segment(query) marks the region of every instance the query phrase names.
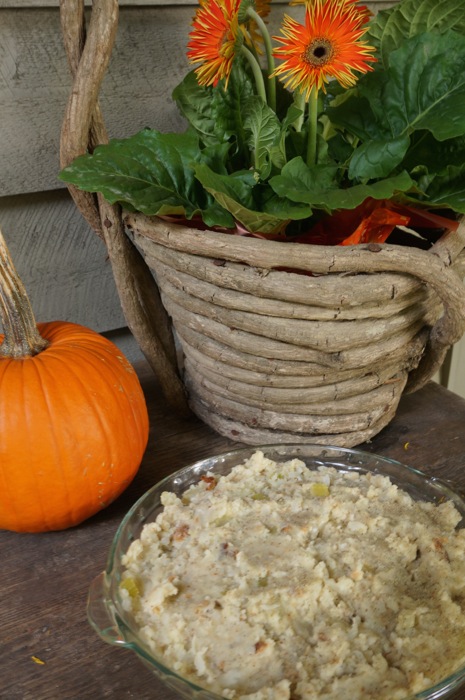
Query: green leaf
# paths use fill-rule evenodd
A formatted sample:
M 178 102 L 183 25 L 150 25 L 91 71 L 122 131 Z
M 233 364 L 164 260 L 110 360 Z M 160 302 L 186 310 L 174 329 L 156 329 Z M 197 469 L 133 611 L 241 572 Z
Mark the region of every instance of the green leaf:
M 349 169 L 348 173 L 351 180 L 357 180 L 381 178 L 387 177 L 402 161 L 406 153 L 410 143 L 410 138 L 406 135 L 390 140 L 378 140 L 368 141 L 356 149 L 351 157 Z
M 226 140 L 224 133 L 224 125 L 219 130 L 217 120 L 215 117 L 217 110 L 212 110 L 211 107 L 214 100 L 218 97 L 221 106 L 223 99 L 220 91 L 213 91 L 212 88 L 203 87 L 198 84 L 194 71 L 190 71 L 184 78 L 178 86 L 173 90 L 172 97 L 176 102 L 179 110 L 191 125 L 203 139 L 207 144 L 213 136 L 215 142 Z
M 230 148 L 230 144 L 226 142 L 221 144 L 216 144 L 203 148 L 198 154 L 198 159 L 208 164 L 216 172 L 223 174 L 227 174 L 228 170 L 227 170 Z
M 424 34 L 407 41 L 402 47 L 391 54 L 389 68 L 389 79 L 384 88 L 379 105 L 381 110 L 377 115 L 379 121 L 386 119 L 389 124 L 394 138 L 419 129 L 429 129 L 439 141 L 465 134 L 465 111 L 463 107 L 465 100 L 465 37 L 451 31 L 442 35 Z
M 431 184 L 427 189 L 426 194 L 428 198 L 428 202 L 444 207 L 452 208 L 456 212 L 465 213 L 465 164 L 458 166 L 449 166 L 441 173 L 434 178 Z
M 439 142 L 435 140 L 431 133 L 425 130 L 423 131 L 419 130 L 412 135 L 410 147 L 402 165 L 411 173 L 420 167 L 426 168 L 428 172 L 434 174 L 443 169 L 448 165 L 460 165 L 465 162 L 465 136 Z
M 327 108 L 326 113 L 332 124 L 347 131 L 352 135 L 364 141 L 368 139 L 379 139 L 384 136 L 388 139 L 393 137 L 384 121 L 379 122 L 372 105 L 380 101 L 385 77 L 375 76 L 370 74 L 361 86 L 366 94 L 366 97 L 355 93 L 349 99 L 338 104 Z M 376 113 L 382 112 L 382 104 L 376 109 Z
M 278 196 L 268 185 L 265 192 L 259 197 L 260 209 L 265 213 L 273 216 L 280 221 L 287 223 L 291 221 L 297 221 L 308 218 L 312 215 L 312 210 L 310 206 L 306 204 L 294 202 L 287 198 Z
M 323 192 L 337 186 L 335 179 L 337 174 L 337 167 L 328 165 L 318 165 L 309 167 L 300 156 L 298 156 L 285 165 L 280 174 L 275 176 L 270 179 L 269 183 L 272 188 L 279 196 L 290 199 L 291 201 L 312 204 L 314 203 L 313 195 L 317 197 Z
M 370 22 L 367 37 L 370 43 L 379 49 L 383 65 L 387 66 L 390 52 L 402 46 L 406 39 L 425 32 L 433 32 L 442 33 L 452 29 L 465 35 L 465 0 L 403 0 L 391 8 L 379 12 Z
M 317 166 L 309 167 L 300 159 L 295 159 L 284 167 L 281 175 L 270 179 L 270 185 L 278 195 L 285 196 L 294 201 L 308 204 L 312 207 L 322 209 L 330 213 L 338 209 L 353 209 L 369 197 L 376 199 L 390 199 L 397 193 L 407 191 L 412 187 L 413 183 L 408 173 L 404 172 L 396 176 L 365 185 L 358 185 L 344 189 L 339 188 L 334 180 L 335 168 L 328 166 Z
M 272 165 L 280 171 L 287 161 L 286 143 L 289 132 L 293 127 L 296 121 L 302 114 L 302 110 L 292 103 L 289 107 L 286 115 L 282 121 L 279 139 L 278 141 L 271 150 Z
M 325 192 L 321 198 L 319 203 L 314 204 L 320 208 L 327 208 L 331 211 L 339 209 L 351 209 L 356 207 L 369 197 L 376 199 L 390 199 L 400 192 L 406 192 L 411 188 L 413 183 L 409 175 L 405 171 L 396 176 L 380 180 L 371 184 L 363 185 L 358 185 L 344 189 L 338 189 Z
M 282 231 L 291 219 L 299 219 L 308 217 L 311 213 L 311 208 L 297 204 L 283 198 L 279 198 L 265 186 L 257 186 L 256 180 L 252 171 L 244 171 L 226 176 L 221 176 L 214 172 L 204 164 L 195 167 L 196 175 L 203 185 L 226 210 L 250 232 L 275 233 Z
M 190 218 L 201 214 L 206 222 L 219 218 L 218 225 L 226 225 L 230 218 L 200 186 L 193 173 L 192 163 L 202 158 L 197 135 L 192 132 L 180 134 L 164 134 L 151 130 L 145 130 L 132 137 L 122 140 L 113 140 L 108 144 L 97 147 L 92 155 L 86 154 L 76 159 L 59 174 L 60 179 L 88 192 L 99 192 L 111 203 L 119 203 L 130 206 L 147 215 L 179 214 Z M 212 157 L 207 154 L 205 158 L 208 162 Z
M 245 170 L 236 172 L 230 175 L 221 175 L 215 172 L 207 164 L 197 164 L 194 168 L 196 177 L 201 183 L 206 190 L 221 193 L 234 198 L 244 203 L 245 206 L 253 206 L 253 189 L 257 183 L 257 179 L 251 170 Z
M 330 139 L 327 143 L 328 147 L 328 157 L 329 159 L 342 165 L 347 165 L 354 151 L 353 147 L 341 132 L 337 132 L 335 136 Z
M 244 128 L 248 142 L 254 158 L 254 167 L 262 179 L 266 179 L 269 175 L 271 171 L 272 161 L 272 152 L 276 147 L 281 135 L 281 126 L 275 113 L 259 96 L 254 96 L 247 101 L 244 111 Z
M 244 226 L 246 230 L 252 233 L 275 234 L 282 233 L 289 222 L 289 219 L 284 219 L 280 216 L 253 209 L 247 209 L 237 202 L 232 202 L 231 206 L 234 210 L 234 218 Z
M 363 140 L 372 139 L 397 138 L 421 129 L 429 129 L 439 141 L 465 134 L 465 111 L 463 107 L 465 95 L 465 37 L 452 31 L 441 35 L 425 34 L 406 40 L 402 46 L 391 54 L 389 67 L 383 75 L 376 73 L 368 74 L 359 81 L 357 94 L 335 107 L 328 109 L 328 115 L 335 124 L 345 128 Z
M 205 144 L 214 144 L 232 140 L 236 141 L 240 162 L 235 164 L 236 169 L 249 166 L 249 157 L 244 130 L 243 117 L 244 106 L 254 94 L 253 82 L 247 69 L 240 60 L 235 60 L 226 91 L 220 83 L 216 88 L 199 85 L 194 71 L 189 72 L 184 79 L 173 91 L 173 96 L 182 114 L 196 131 Z

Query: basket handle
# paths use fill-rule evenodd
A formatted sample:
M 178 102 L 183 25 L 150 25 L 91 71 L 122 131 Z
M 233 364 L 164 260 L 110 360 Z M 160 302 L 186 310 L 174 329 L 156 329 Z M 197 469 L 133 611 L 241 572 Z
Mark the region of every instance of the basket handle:
M 348 266 L 349 271 L 398 272 L 410 274 L 434 290 L 442 302 L 444 310 L 442 315 L 431 328 L 426 329 L 427 336 L 424 353 L 417 367 L 409 373 L 405 393 L 412 393 L 426 384 L 441 366 L 450 347 L 462 337 L 465 331 L 465 289 L 462 279 L 452 266 L 465 247 L 465 221 L 463 217 L 457 229 L 447 231 L 436 244 L 426 251 L 420 249 L 397 246 L 370 244 L 363 246 L 356 261 L 352 258 L 352 264 Z M 334 272 L 340 264 L 344 265 L 344 258 L 338 260 L 338 266 L 333 267 Z M 356 249 L 353 253 L 357 257 Z
M 70 185 L 68 189 L 78 209 L 92 228 L 105 242 L 120 301 L 128 326 L 159 381 L 164 395 L 171 406 L 186 416 L 189 412 L 185 392 L 177 367 L 176 351 L 170 320 L 161 302 L 158 288 L 147 264 L 133 243 L 126 234 L 119 206 L 110 205 L 102 197 L 83 192 Z M 73 81 L 72 89 L 66 108 L 60 139 L 60 156 L 61 168 L 69 165 L 75 157 L 92 150 L 99 144 L 108 142 L 108 138 L 98 101 L 99 90 L 109 62 L 117 31 L 119 10 L 117 0 L 94 0 L 88 29 L 85 22 L 84 0 L 60 0 L 60 14 L 64 44 Z
M 439 264 L 445 266 L 443 270 L 439 270 L 433 279 L 423 280 L 435 289 L 443 304 L 444 310 L 443 314 L 430 330 L 423 355 L 417 368 L 410 372 L 405 392 L 410 394 L 422 387 L 440 368 L 450 347 L 461 339 L 465 331 L 465 289 L 462 279 L 452 267 L 465 246 L 465 221 L 463 217 L 456 232 L 449 229 L 428 252 L 438 260 Z

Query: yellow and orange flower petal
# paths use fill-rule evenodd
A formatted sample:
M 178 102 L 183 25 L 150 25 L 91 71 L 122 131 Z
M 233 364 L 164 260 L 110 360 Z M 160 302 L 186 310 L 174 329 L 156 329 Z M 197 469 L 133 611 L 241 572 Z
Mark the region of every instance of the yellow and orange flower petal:
M 285 60 L 273 73 L 282 79 L 286 87 L 303 92 L 307 101 L 313 88 L 320 89 L 331 79 L 335 79 L 345 88 L 352 86 L 358 78 L 353 72 L 365 73 L 373 69 L 369 64 L 377 60 L 372 54 L 376 49 L 360 41 L 367 30 L 364 26 L 368 17 L 367 13 L 356 6 L 353 0 L 314 0 L 306 5 L 305 24 L 302 25 L 286 14 L 281 29 L 283 36 L 273 38 L 283 45 L 275 49 L 274 56 Z
M 238 17 L 240 0 L 202 0 L 192 23 L 193 28 L 189 35 L 187 57 L 191 63 L 202 63 L 195 71 L 199 84 L 216 86 L 220 80 L 224 79 L 227 86 L 237 48 L 239 29 Z
M 347 3 L 355 5 L 357 10 L 363 19 L 361 20 L 364 21 L 373 17 L 374 13 L 365 5 L 358 5 L 359 0 L 346 0 Z M 315 0 L 290 0 L 289 5 L 292 6 L 312 4 Z
M 353 5 L 357 11 L 360 17 L 362 23 L 364 23 L 371 19 L 375 15 L 368 6 L 358 4 L 358 0 L 347 0 L 348 3 Z

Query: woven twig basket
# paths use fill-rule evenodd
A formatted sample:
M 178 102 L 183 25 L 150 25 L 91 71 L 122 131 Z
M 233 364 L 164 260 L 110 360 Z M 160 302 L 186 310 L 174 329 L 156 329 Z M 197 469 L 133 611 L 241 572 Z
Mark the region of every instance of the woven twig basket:
M 392 419 L 403 391 L 418 389 L 433 375 L 443 361 L 448 348 L 462 336 L 465 328 L 465 291 L 461 280 L 464 266 L 465 224 L 456 232 L 447 232 L 429 251 L 391 245 L 332 247 L 271 241 L 187 228 L 137 214 L 125 214 L 123 226 L 119 209 L 71 189 L 77 206 L 105 240 L 127 322 L 159 378 L 169 401 L 182 411 L 186 389 L 190 408 L 219 433 L 248 444 L 311 442 L 347 446 L 356 446 L 376 434 Z M 74 0 L 63 0 L 61 5 L 65 42 L 75 80 L 62 132 L 62 165 L 66 165 L 90 145 L 106 140 L 96 99 L 110 53 L 117 21 L 117 3 L 112 0 L 96 1 L 85 47 L 82 42 L 82 6 Z M 182 350 L 182 367 L 177 366 L 174 345 L 168 331 L 171 318 Z M 155 274 L 156 287 L 148 270 Z
M 185 228 L 139 215 L 127 214 L 126 221 L 147 263 L 155 273 L 165 307 L 171 316 L 183 350 L 185 382 L 193 410 L 218 432 L 246 443 L 307 442 L 353 446 L 378 433 L 393 417 L 403 390 L 420 388 L 440 365 L 450 342 L 464 331 L 465 293 L 458 274 L 463 260 L 456 255 L 464 246 L 465 231 L 444 236 L 430 252 L 385 244 L 339 248 L 273 242 Z M 278 270 L 284 265 L 296 272 Z

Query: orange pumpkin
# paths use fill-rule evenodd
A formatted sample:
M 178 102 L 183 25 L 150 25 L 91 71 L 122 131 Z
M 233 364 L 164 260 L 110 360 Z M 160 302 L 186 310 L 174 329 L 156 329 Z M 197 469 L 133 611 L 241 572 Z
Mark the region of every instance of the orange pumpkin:
M 147 444 L 149 423 L 145 399 L 134 369 L 114 344 L 90 329 L 66 322 L 36 324 L 27 298 L 0 233 L 0 308 L 5 336 L 1 336 L 0 357 L 0 528 L 22 532 L 39 532 L 63 529 L 76 525 L 110 504 L 129 484 L 137 472 Z

